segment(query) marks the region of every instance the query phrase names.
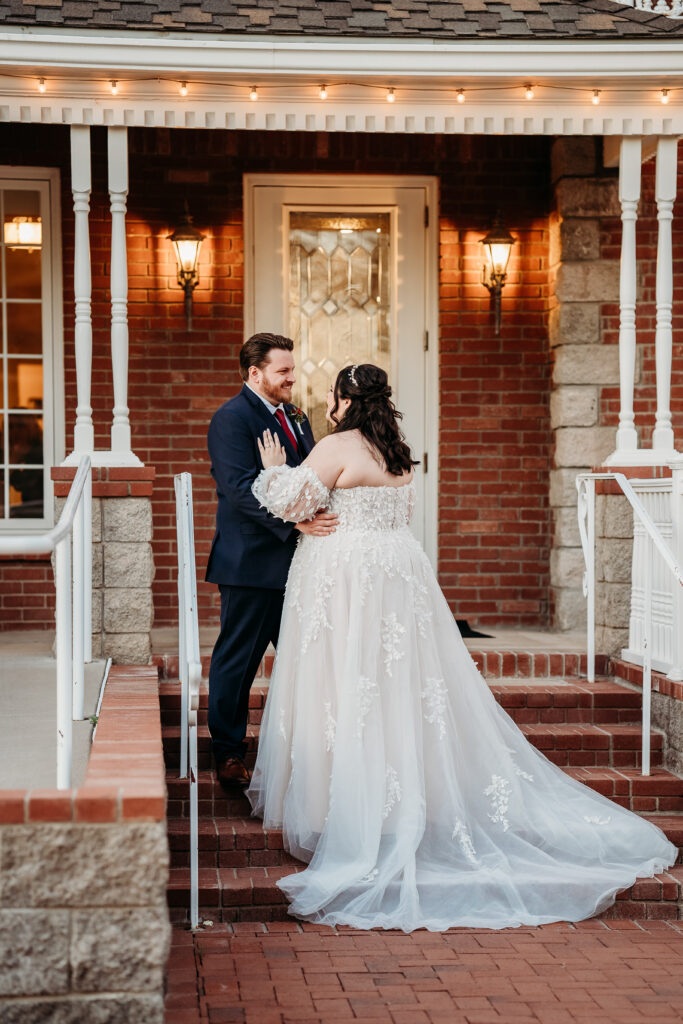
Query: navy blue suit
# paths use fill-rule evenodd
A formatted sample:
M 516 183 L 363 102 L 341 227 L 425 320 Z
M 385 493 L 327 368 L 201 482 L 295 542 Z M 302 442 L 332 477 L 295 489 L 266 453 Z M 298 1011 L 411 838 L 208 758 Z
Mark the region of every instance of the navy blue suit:
M 299 465 L 315 444 L 308 419 L 299 426 L 293 422 L 289 406 L 286 411 L 299 447 L 297 451 L 275 417 L 256 394 L 245 385 L 239 394 L 222 405 L 213 416 L 208 435 L 208 446 L 218 502 L 215 533 L 206 571 L 206 580 L 218 584 L 221 595 L 221 630 L 213 651 L 209 677 L 209 726 L 216 763 L 233 754 L 244 756 L 249 693 L 255 675 L 269 642 L 277 643 L 286 580 L 298 537 L 295 526 L 278 519 L 259 506 L 250 488 L 262 467 L 257 442 L 267 428 L 278 435 L 286 453 L 288 465 Z

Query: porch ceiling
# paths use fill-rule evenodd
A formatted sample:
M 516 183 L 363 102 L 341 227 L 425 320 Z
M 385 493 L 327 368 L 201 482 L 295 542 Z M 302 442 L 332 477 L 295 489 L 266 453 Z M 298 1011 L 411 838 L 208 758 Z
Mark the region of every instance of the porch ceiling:
M 511 40 L 472 40 L 243 36 L 210 36 L 193 33 L 110 32 L 102 33 L 81 30 L 5 27 L 0 33 L 0 121 L 270 130 L 423 132 L 513 134 L 683 135 L 683 38 L 671 34 L 631 41 L 536 40 L 522 44 Z M 534 99 L 525 100 L 525 83 L 534 85 Z M 670 104 L 660 103 L 660 89 L 669 90 Z M 591 103 L 595 89 L 601 90 L 599 106 Z M 457 89 L 464 89 L 465 103 L 456 102 Z M 251 87 L 258 87 L 258 101 L 250 101 Z M 180 96 L 179 83 L 187 82 L 187 96 Z M 111 95 L 111 80 L 118 82 L 118 95 Z M 319 87 L 327 85 L 327 99 L 320 99 Z M 45 92 L 38 92 L 38 79 L 45 78 Z M 387 90 L 394 89 L 394 103 L 387 103 Z

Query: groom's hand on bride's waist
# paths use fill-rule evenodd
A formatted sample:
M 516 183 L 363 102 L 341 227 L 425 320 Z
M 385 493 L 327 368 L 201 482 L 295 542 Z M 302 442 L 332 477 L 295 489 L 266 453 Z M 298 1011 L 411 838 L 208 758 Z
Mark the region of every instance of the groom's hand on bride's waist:
M 318 512 L 315 517 L 309 520 L 295 524 L 296 528 L 301 532 L 308 535 L 319 536 L 326 536 L 334 532 L 338 523 L 338 516 L 332 513 Z

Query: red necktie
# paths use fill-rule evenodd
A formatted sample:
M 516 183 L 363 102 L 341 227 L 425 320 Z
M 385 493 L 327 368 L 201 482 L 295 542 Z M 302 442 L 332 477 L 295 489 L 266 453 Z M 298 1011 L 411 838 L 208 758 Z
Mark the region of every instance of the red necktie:
M 295 451 L 298 452 L 298 446 L 295 437 L 290 428 L 282 409 L 278 408 L 274 414 L 294 448 Z

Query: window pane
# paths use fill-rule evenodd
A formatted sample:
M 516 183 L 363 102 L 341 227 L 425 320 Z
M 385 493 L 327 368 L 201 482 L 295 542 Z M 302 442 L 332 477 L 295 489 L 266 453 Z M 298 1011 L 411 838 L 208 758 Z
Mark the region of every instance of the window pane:
M 10 518 L 42 518 L 44 505 L 43 498 L 43 470 L 9 469 L 10 493 Z
M 41 409 L 43 400 L 43 368 L 41 360 L 10 359 L 7 364 L 8 368 L 8 404 L 10 409 Z
M 43 421 L 41 416 L 14 414 L 9 414 L 9 423 L 10 463 L 17 465 L 27 464 L 32 465 L 41 465 L 43 461 Z
M 38 303 L 7 302 L 7 349 L 9 353 L 24 354 L 42 354 L 42 306 Z
M 38 192 L 18 190 L 7 190 L 4 194 L 4 214 L 3 239 L 5 246 L 5 265 L 7 298 L 41 298 L 41 238 L 42 226 L 40 216 L 40 196 Z

